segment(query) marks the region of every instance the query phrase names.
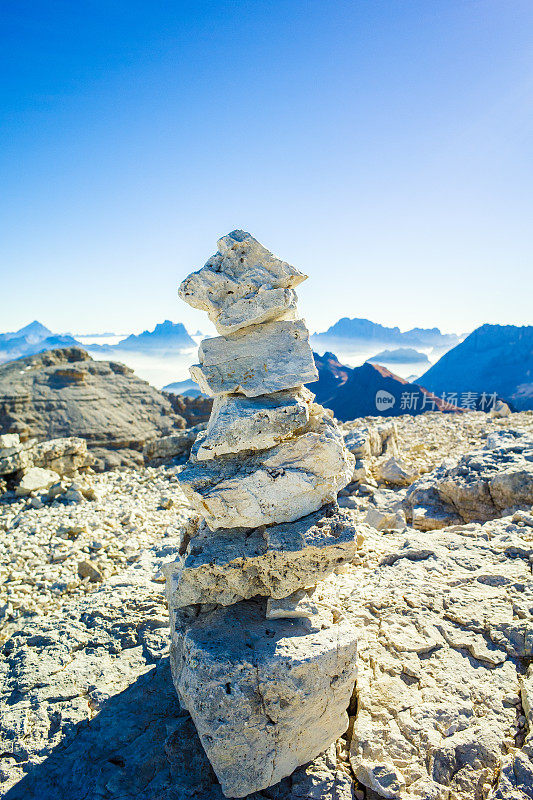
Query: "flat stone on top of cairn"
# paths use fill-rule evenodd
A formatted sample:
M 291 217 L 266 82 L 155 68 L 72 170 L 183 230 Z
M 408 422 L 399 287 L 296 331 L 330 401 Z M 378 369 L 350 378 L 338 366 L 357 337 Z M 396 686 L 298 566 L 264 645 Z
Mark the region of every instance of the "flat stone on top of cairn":
M 171 622 L 171 662 L 173 679 L 182 704 L 189 710 L 226 797 L 241 797 L 266 788 L 324 751 L 347 727 L 347 711 L 355 680 L 356 641 L 353 633 L 334 613 L 311 614 L 313 586 L 327 578 L 329 597 L 336 591 L 336 571 L 355 557 L 368 526 L 355 524 L 336 504 L 337 492 L 351 481 L 355 463 L 330 412 L 318 404 L 304 385 L 318 379 L 305 322 L 297 317 L 295 288 L 307 276 L 272 254 L 245 231 L 234 231 L 218 241 L 218 251 L 203 268 L 182 281 L 179 294 L 190 305 L 205 310 L 221 335 L 204 341 L 191 375 L 214 400 L 210 422 L 193 447 L 189 463 L 179 475 L 181 488 L 205 521 L 177 560 L 165 567 Z

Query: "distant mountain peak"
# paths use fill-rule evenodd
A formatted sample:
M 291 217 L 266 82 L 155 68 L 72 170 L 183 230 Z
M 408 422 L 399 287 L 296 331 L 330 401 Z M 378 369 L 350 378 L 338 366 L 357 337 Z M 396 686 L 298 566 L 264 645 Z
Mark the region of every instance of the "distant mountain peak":
M 38 321 L 34 321 L 14 333 L 0 334 L 0 363 L 16 359 L 43 351 L 60 347 L 71 347 L 79 344 L 75 339 L 67 335 L 56 335 Z
M 38 321 L 36 319 L 13 334 L 13 337 L 36 337 L 42 339 L 53 335 L 52 331 Z
M 170 320 L 166 319 L 164 322 L 156 324 L 155 328 L 151 335 L 155 335 L 173 333 L 187 333 L 185 326 L 181 323 L 174 323 Z M 145 333 L 149 333 L 146 330 Z
M 428 328 L 416 328 L 403 332 L 397 326 L 388 327 L 363 318 L 353 318 L 343 317 L 326 331 L 314 335 L 324 340 L 354 340 L 367 343 L 394 344 L 408 346 L 417 346 L 442 348 L 455 346 L 460 340 L 456 334 L 443 334 L 438 327 Z
M 402 347 L 390 350 L 384 350 L 380 352 L 368 359 L 369 362 L 388 363 L 417 363 L 430 364 L 429 360 L 425 354 L 420 352 L 413 348 Z
M 146 350 L 166 349 L 191 347 L 195 346 L 195 342 L 190 336 L 182 323 L 174 323 L 170 320 L 165 320 L 161 323 L 157 323 L 152 331 L 146 330 L 137 335 L 132 334 L 119 342 L 114 347 L 117 349 Z

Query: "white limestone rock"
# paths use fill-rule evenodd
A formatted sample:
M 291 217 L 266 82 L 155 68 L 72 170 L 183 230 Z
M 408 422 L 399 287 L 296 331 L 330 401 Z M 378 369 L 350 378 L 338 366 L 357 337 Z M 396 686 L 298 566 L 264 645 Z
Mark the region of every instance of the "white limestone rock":
M 331 505 L 297 521 L 249 531 L 245 529 L 222 530 L 212 533 L 205 528 L 190 541 L 183 557 L 164 566 L 169 604 L 173 609 L 198 604 L 215 603 L 219 605 L 228 605 L 260 595 L 279 599 L 287 596 L 301 588 L 311 586 L 354 558 L 361 547 L 369 530 L 365 524 L 354 524 L 350 514 Z
M 7 454 L 15 451 L 19 447 L 20 443 L 20 438 L 19 434 L 14 433 L 12 434 L 0 434 L 0 456 L 4 457 L 3 456 Z
M 381 509 L 370 506 L 363 521 L 367 524 L 379 530 L 404 529 L 406 526 L 406 519 L 405 514 L 402 509 Z
M 342 606 L 343 602 L 340 596 L 344 588 L 344 580 L 341 574 L 330 574 L 327 578 L 318 581 L 316 585 L 305 589 L 301 589 L 284 598 L 267 598 L 266 619 L 308 619 L 314 628 L 324 628 L 340 622 L 346 619 Z M 346 565 L 340 565 L 339 569 L 342 574 L 346 568 Z
M 190 367 L 190 374 L 205 394 L 212 395 L 227 393 L 239 393 L 251 397 L 293 388 L 317 380 L 318 376 L 309 342 L 309 333 L 303 320 L 290 321 L 277 321 L 251 326 L 225 337 L 217 337 L 203 340 L 199 349 L 200 364 Z
M 52 470 L 60 475 L 74 476 L 79 469 L 84 469 L 92 465 L 95 457 L 87 450 L 87 441 L 79 437 L 66 437 L 53 439 L 35 444 L 30 453 L 33 466 Z
M 294 319 L 297 298 L 293 288 L 308 277 L 287 263 L 277 258 L 246 231 L 237 230 L 218 240 L 218 252 L 210 258 L 202 269 L 189 275 L 182 283 L 179 289 L 179 296 L 192 306 L 206 311 L 220 334 L 227 335 L 247 326 L 274 319 Z
M 374 474 L 377 479 L 386 483 L 397 486 L 407 486 L 413 483 L 418 476 L 417 471 L 411 468 L 403 459 L 393 456 L 377 463 L 374 467 Z
M 194 450 L 194 455 L 199 462 L 221 455 L 233 454 L 248 450 L 256 450 L 267 449 L 294 435 L 296 431 L 305 427 L 309 421 L 309 410 L 314 396 L 304 387 L 248 399 L 240 395 L 220 396 L 215 397 L 206 433 Z
M 9 443 L 0 450 L 0 476 L 7 475 L 27 469 L 33 465 L 32 454 L 33 448 L 35 444 L 35 440 L 30 440 L 26 442 L 22 442 L 18 441 L 18 434 L 14 435 L 6 434 L 2 437 Z M 16 435 L 16 439 L 11 437 Z
M 506 418 L 510 416 L 511 412 L 510 408 L 508 404 L 501 400 L 497 400 L 494 406 L 489 413 L 491 417 L 496 418 Z
M 202 514 L 211 529 L 242 527 L 253 528 L 258 526 L 292 521 L 318 510 L 325 504 L 336 500 L 337 492 L 349 483 L 353 475 L 354 459 L 344 446 L 342 437 L 336 424 L 322 408 L 323 414 L 312 416 L 305 432 L 265 451 L 243 453 L 233 456 L 224 456 L 208 461 L 195 462 L 194 456 L 179 476 L 181 488 L 195 509 Z
M 397 800 L 471 800 L 488 797 L 500 800 L 518 800 L 528 796 L 526 786 L 532 786 L 533 766 L 524 749 L 516 749 L 515 738 L 519 732 L 519 696 L 524 704 L 523 664 L 530 662 L 533 651 L 533 585 L 529 558 L 532 550 L 531 528 L 512 523 L 510 517 L 481 524 L 469 524 L 427 534 L 413 531 L 384 535 L 368 533 L 368 559 L 363 568 L 351 567 L 339 577 L 347 581 L 347 596 L 342 605 L 358 637 L 357 711 L 350 745 L 352 769 L 359 780 L 381 797 Z M 516 795 L 508 789 L 508 780 L 517 784 Z M 513 768 L 513 753 L 519 756 Z
M 268 598 L 267 602 L 266 619 L 311 619 L 319 614 L 319 606 L 313 599 L 311 590 L 300 589 L 287 597 L 279 599 Z
M 360 419 L 342 425 L 346 447 L 354 454 L 357 459 L 368 459 L 372 456 L 380 456 L 386 454 L 391 457 L 398 455 L 398 435 L 396 422 L 391 420 L 378 424 L 360 424 Z
M 245 601 L 236 605 L 200 615 L 183 634 L 175 632 L 173 636 L 173 677 L 181 702 L 190 713 L 209 759 L 227 797 L 242 797 L 271 786 L 320 754 L 348 728 L 347 711 L 356 676 L 356 639 L 348 625 L 338 624 L 317 631 L 304 620 L 265 620 L 265 601 Z
M 94 457 L 87 449 L 87 443 L 84 439 L 77 437 L 69 437 L 53 439 L 38 443 L 34 439 L 24 442 L 20 442 L 18 434 L 7 434 L 2 437 L 3 441 L 9 443 L 4 448 L 0 448 L 0 475 L 8 474 L 23 470 L 28 470 L 32 467 L 38 467 L 52 470 L 60 475 L 71 475 L 76 473 L 78 469 L 83 469 L 91 465 L 94 461 Z
M 31 467 L 24 475 L 16 488 L 15 493 L 20 496 L 27 495 L 35 491 L 44 491 L 60 480 L 59 474 L 54 471 L 37 467 Z

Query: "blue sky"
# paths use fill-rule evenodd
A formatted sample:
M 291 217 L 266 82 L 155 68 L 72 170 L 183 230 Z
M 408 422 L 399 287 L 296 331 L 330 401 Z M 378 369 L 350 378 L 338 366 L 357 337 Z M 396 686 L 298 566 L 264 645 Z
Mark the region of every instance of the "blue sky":
M 533 217 L 533 5 L 530 0 L 279 0 L 275 2 L 158 2 L 0 1 L 0 182 L 0 330 L 13 330 L 36 317 L 54 330 L 130 332 L 146 328 L 165 318 L 206 329 L 204 317 L 177 299 L 176 284 L 214 252 L 216 239 L 236 227 L 245 228 L 276 253 L 308 273 L 311 278 L 299 288 L 300 307 L 312 330 L 322 330 L 342 316 L 363 317 L 404 328 L 437 325 L 444 330 L 467 331 L 485 322 L 531 324 Z

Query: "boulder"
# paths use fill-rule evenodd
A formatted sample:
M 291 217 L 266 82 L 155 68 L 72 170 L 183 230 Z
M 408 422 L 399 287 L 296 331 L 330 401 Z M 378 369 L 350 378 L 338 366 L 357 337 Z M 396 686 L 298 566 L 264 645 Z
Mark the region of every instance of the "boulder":
M 50 469 L 62 476 L 69 476 L 74 474 L 80 469 L 85 469 L 93 464 L 94 458 L 87 448 L 87 443 L 84 439 L 77 437 L 65 437 L 67 438 L 54 439 L 34 444 L 29 452 L 31 460 L 34 466 Z
M 216 396 L 206 433 L 195 452 L 196 460 L 201 461 L 221 455 L 233 454 L 248 450 L 256 450 L 267 449 L 294 435 L 297 430 L 305 428 L 309 420 L 309 409 L 313 396 L 306 388 L 298 388 L 252 398 L 236 395 Z
M 35 443 L 34 439 L 27 442 L 20 442 L 17 433 L 16 440 L 9 435 L 9 441 L 14 443 L 10 446 L 0 449 L 0 476 L 13 474 L 30 467 L 33 463 L 31 456 L 31 451 Z M 7 434 L 4 438 L 8 438 Z
M 359 419 L 353 422 L 345 423 L 342 427 L 344 433 L 345 447 L 358 459 L 368 459 L 372 456 L 380 456 L 386 454 L 390 456 L 398 456 L 397 426 L 393 420 L 378 424 L 360 424 Z
M 0 450 L 0 475 L 5 475 L 35 467 L 51 469 L 61 475 L 71 475 L 76 473 L 78 469 L 82 469 L 91 465 L 95 459 L 88 453 L 86 440 L 75 437 L 70 437 L 54 439 L 39 443 L 34 440 L 20 443 L 18 435 L 8 437 L 14 443 L 11 447 Z
M 267 524 L 289 522 L 318 510 L 323 505 L 336 499 L 337 491 L 349 483 L 353 475 L 354 463 L 353 456 L 344 448 L 342 437 L 334 421 L 323 411 L 321 415 L 313 416 L 304 432 L 266 451 L 254 452 L 248 451 L 232 456 L 221 456 L 214 460 L 197 462 L 193 458 L 180 474 L 180 485 L 191 503 L 205 518 L 210 529 L 241 527 L 251 528 Z
M 248 327 L 231 335 L 202 340 L 199 350 L 200 364 L 192 366 L 190 370 L 191 376 L 205 394 L 238 393 L 251 397 L 293 388 L 316 380 L 318 376 L 309 344 L 309 333 L 303 320 L 290 321 L 274 321 Z
M 496 418 L 507 418 L 510 416 L 511 412 L 510 408 L 508 404 L 501 400 L 497 400 L 493 407 L 489 412 L 491 417 Z
M 227 797 L 244 797 L 274 784 L 320 754 L 348 728 L 347 711 L 356 676 L 356 638 L 348 625 L 339 624 L 316 630 L 303 619 L 265 620 L 266 601 L 245 601 L 236 605 L 200 615 L 184 633 L 174 633 L 172 645 L 175 655 L 174 681 L 181 702 L 190 713 L 209 759 Z
M 191 306 L 206 311 L 220 334 L 226 335 L 247 326 L 273 319 L 292 318 L 296 307 L 296 296 L 293 288 L 308 277 L 287 263 L 277 258 L 248 233 L 240 230 L 236 230 L 217 241 L 218 251 L 208 261 L 202 269 L 189 275 L 182 283 L 179 289 L 179 296 Z
M 77 571 L 79 578 L 89 578 L 90 582 L 100 582 L 104 579 L 101 571 L 96 564 L 89 560 L 84 560 L 78 563 Z
M 147 441 L 174 433 L 185 427 L 185 420 L 173 411 L 169 401 L 157 390 L 136 376 L 131 369 L 119 363 L 93 360 L 82 348 L 72 347 L 39 353 L 0 366 L 0 430 L 19 435 L 24 442 L 33 438 L 39 441 L 74 437 L 86 440 L 88 448 L 97 456 L 93 467 L 99 471 L 115 466 L 143 464 L 142 451 Z M 7 465 L 8 471 L 15 471 L 26 466 L 22 455 L 22 463 Z M 0 449 L 0 469 L 4 469 L 2 453 Z
M 12 453 L 17 452 L 20 447 L 20 436 L 17 434 L 2 434 L 0 437 L 0 458 L 4 458 Z
M 174 608 L 210 603 L 227 605 L 259 595 L 282 599 L 300 588 L 311 586 L 354 558 L 362 545 L 368 528 L 363 524 L 354 524 L 349 513 L 332 505 L 296 521 L 250 531 L 245 529 L 210 531 L 205 528 L 191 540 L 183 557 L 165 566 L 169 604 Z
M 365 515 L 364 522 L 378 530 L 403 529 L 406 525 L 406 520 L 404 512 L 400 509 L 399 510 L 389 509 L 382 509 L 370 507 Z
M 30 494 L 33 492 L 45 491 L 57 482 L 60 476 L 54 471 L 37 467 L 31 467 L 23 476 L 15 491 L 17 495 L 22 496 Z
M 398 457 L 394 456 L 383 461 L 378 462 L 373 469 L 374 474 L 377 479 L 391 485 L 400 486 L 409 486 L 418 477 L 418 473 L 403 460 Z
M 428 530 L 460 522 L 489 520 L 521 507 L 528 508 L 533 504 L 533 437 L 522 432 L 510 430 L 497 435 L 490 435 L 485 448 L 467 454 L 456 460 L 446 459 L 442 465 L 413 483 L 407 493 L 404 504 L 407 517 L 416 528 Z
M 146 462 L 151 462 L 155 464 L 161 464 L 175 458 L 188 457 L 192 447 L 199 433 L 205 430 L 206 425 L 203 423 L 190 428 L 159 438 L 149 440 L 145 445 L 143 451 L 143 455 Z

